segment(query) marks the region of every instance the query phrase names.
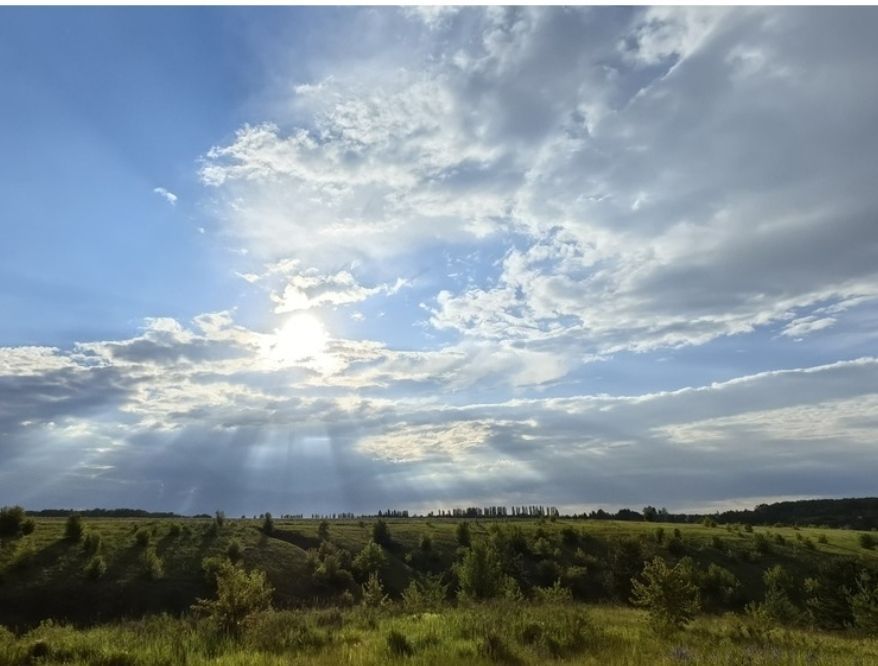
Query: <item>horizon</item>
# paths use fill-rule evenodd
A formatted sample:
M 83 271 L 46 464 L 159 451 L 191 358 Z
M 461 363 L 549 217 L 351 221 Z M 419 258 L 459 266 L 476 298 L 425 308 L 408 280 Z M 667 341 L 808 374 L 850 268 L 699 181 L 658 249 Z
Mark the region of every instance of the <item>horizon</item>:
M 876 8 L 447 7 L 182 7 L 0 8 L 0 78 L 4 83 L 0 176 L 0 504 L 28 508 L 137 506 L 189 516 L 237 506 L 230 514 L 366 512 L 370 510 L 541 504 L 572 510 L 666 507 L 674 513 L 703 513 L 796 499 L 868 497 L 874 494 L 878 400 L 878 174 Z

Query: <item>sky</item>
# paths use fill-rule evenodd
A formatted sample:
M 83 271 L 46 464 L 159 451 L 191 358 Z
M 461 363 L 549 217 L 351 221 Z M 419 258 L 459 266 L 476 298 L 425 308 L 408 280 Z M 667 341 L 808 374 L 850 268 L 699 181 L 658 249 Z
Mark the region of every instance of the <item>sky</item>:
M 0 22 L 0 503 L 39 507 L 131 507 L 187 513 L 370 513 L 390 507 L 422 512 L 458 506 L 548 504 L 567 511 L 652 505 L 687 511 L 710 511 L 790 498 L 874 495 L 878 468 L 878 59 L 876 8 L 429 8 L 2 8 Z

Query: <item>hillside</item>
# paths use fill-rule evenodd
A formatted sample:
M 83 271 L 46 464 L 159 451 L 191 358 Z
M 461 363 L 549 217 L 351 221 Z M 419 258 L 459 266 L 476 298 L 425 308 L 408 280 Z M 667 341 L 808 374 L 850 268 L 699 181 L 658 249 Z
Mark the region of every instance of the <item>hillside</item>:
M 212 594 L 212 586 L 202 567 L 205 558 L 226 558 L 231 544 L 237 543 L 244 566 L 264 570 L 275 589 L 275 604 L 283 608 L 337 603 L 344 591 L 357 594 L 367 572 L 356 560 L 373 535 L 373 521 L 329 521 L 325 540 L 318 535 L 319 520 L 276 520 L 272 534 L 263 534 L 258 520 L 226 520 L 221 527 L 209 519 L 84 519 L 85 534 L 100 535 L 99 551 L 107 570 L 95 581 L 86 572 L 93 554 L 88 552 L 88 538 L 75 542 L 64 538 L 65 519 L 37 518 L 33 534 L 0 542 L 0 599 L 0 625 L 26 626 L 49 616 L 82 624 L 160 612 L 183 613 L 196 599 Z M 798 581 L 834 566 L 853 571 L 859 567 L 878 568 L 878 551 L 863 548 L 855 531 L 807 528 L 757 528 L 750 532 L 741 527 L 561 519 L 551 520 L 467 520 L 472 542 L 491 541 L 503 555 L 506 566 L 526 594 L 536 587 L 549 586 L 559 579 L 579 600 L 628 602 L 630 581 L 655 554 L 674 561 L 688 555 L 702 572 L 714 565 L 730 572 L 741 583 L 733 595 L 722 602 L 722 608 L 741 609 L 746 602 L 762 598 L 762 573 L 773 564 L 782 564 Z M 453 565 L 459 560 L 458 521 L 439 519 L 388 519 L 389 539 L 381 549 L 380 576 L 387 592 L 397 599 L 410 581 L 431 573 L 440 574 L 455 588 Z M 149 576 L 145 553 L 152 551 L 161 563 L 160 575 Z

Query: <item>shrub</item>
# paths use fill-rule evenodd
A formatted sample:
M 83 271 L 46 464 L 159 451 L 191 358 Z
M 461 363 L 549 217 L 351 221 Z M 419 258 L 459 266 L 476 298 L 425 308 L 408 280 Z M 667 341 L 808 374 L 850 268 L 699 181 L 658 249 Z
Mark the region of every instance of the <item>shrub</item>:
M 217 577 L 221 568 L 225 561 L 219 557 L 206 557 L 202 559 L 201 566 L 205 579 L 211 586 L 216 586 Z
M 369 576 L 367 583 L 362 586 L 362 601 L 363 605 L 369 608 L 377 608 L 386 605 L 388 601 L 388 597 L 384 593 L 383 587 L 377 574 L 374 573 Z
M 663 527 L 657 527 L 654 531 L 654 537 L 657 544 L 662 544 L 664 540 L 665 530 Z
M 442 583 L 440 576 L 429 575 L 421 580 L 412 580 L 402 595 L 403 604 L 406 609 L 412 611 L 419 611 L 440 608 L 446 600 L 448 586 Z
M 142 528 L 135 531 L 135 542 L 139 547 L 145 548 L 149 546 L 150 542 L 151 536 L 148 530 Z
M 878 635 L 878 583 L 866 572 L 862 572 L 858 578 L 853 592 L 850 597 L 850 601 L 854 624 L 859 629 L 870 635 Z
M 456 571 L 460 587 L 460 594 L 466 598 L 477 599 L 489 599 L 498 596 L 502 590 L 503 574 L 500 557 L 495 548 L 490 546 L 483 542 L 476 542 L 465 554 L 460 564 L 456 567 Z
M 242 556 L 242 547 L 240 543 L 237 539 L 233 539 L 229 544 L 226 550 L 226 554 L 228 558 L 232 563 L 236 563 L 241 560 Z
M 718 611 L 733 605 L 737 598 L 742 584 L 731 571 L 712 562 L 707 569 L 698 576 L 698 584 L 701 594 L 701 599 L 706 610 Z
M 578 545 L 579 541 L 579 534 L 573 527 L 565 526 L 560 531 L 561 538 L 564 545 L 572 548 Z
M 432 540 L 429 534 L 424 534 L 420 536 L 419 544 L 419 548 L 421 552 L 427 554 L 432 552 Z
M 675 536 L 675 537 L 669 540 L 667 546 L 669 553 L 677 557 L 684 556 L 687 550 L 683 540 Z
M 759 609 L 765 617 L 776 623 L 783 624 L 790 624 L 800 620 L 800 614 L 798 609 L 791 599 L 795 586 L 795 580 L 783 566 L 776 565 L 763 572 L 763 580 L 766 590 L 763 602 L 759 605 Z
M 274 523 L 271 513 L 265 512 L 262 525 L 261 530 L 265 535 L 270 536 L 274 533 Z
M 456 527 L 456 539 L 459 546 L 468 548 L 471 544 L 471 535 L 469 525 L 467 522 L 459 522 Z
M 714 535 L 711 540 L 712 547 L 716 549 L 721 551 L 725 549 L 725 545 L 722 539 L 718 536 Z
M 662 558 L 657 557 L 645 565 L 640 578 L 632 581 L 632 602 L 636 605 L 643 607 L 648 611 L 652 627 L 660 633 L 668 633 L 682 628 L 693 619 L 700 606 L 697 587 L 693 584 L 693 574 L 691 566 L 687 560 L 679 562 L 671 569 Z
M 317 533 L 319 538 L 323 540 L 327 540 L 329 538 L 330 528 L 329 522 L 327 520 L 323 520 L 319 523 Z
M 96 580 L 103 577 L 106 573 L 107 567 L 103 557 L 99 555 L 94 555 L 87 563 L 84 570 L 87 577 L 92 580 Z
M 89 531 L 85 536 L 83 543 L 83 548 L 86 553 L 94 555 L 98 553 L 101 549 L 102 543 L 102 539 L 101 535 L 95 532 Z
M 353 562 L 354 569 L 361 575 L 361 579 L 364 579 L 370 575 L 378 572 L 384 565 L 386 557 L 382 548 L 374 541 L 369 541 L 356 557 Z
M 818 543 L 823 544 L 828 544 L 828 540 L 826 536 L 822 534 L 817 537 L 817 539 Z
M 25 520 L 25 510 L 20 506 L 5 506 L 0 509 L 0 536 L 6 536 L 13 537 L 18 536 L 22 529 L 22 526 Z
M 585 613 L 574 607 L 560 606 L 553 609 L 544 607 L 539 609 L 539 614 L 527 613 L 519 614 L 513 621 L 513 633 L 521 643 L 532 647 L 554 659 L 568 658 L 595 644 L 599 634 Z
M 407 637 L 398 630 L 392 629 L 388 634 L 386 640 L 389 651 L 396 656 L 409 656 L 414 653 L 414 648 L 408 640 Z
M 26 536 L 32 534 L 35 529 L 35 521 L 30 518 L 26 518 L 21 524 L 21 534 Z
M 71 541 L 78 542 L 82 537 L 84 530 L 81 518 L 78 514 L 72 514 L 68 516 L 65 526 L 64 538 Z
M 570 589 L 562 585 L 561 580 L 559 579 L 550 587 L 539 587 L 534 589 L 535 598 L 539 601 L 545 603 L 567 603 L 573 600 L 572 593 Z
M 327 639 L 324 633 L 309 626 L 303 614 L 292 611 L 258 610 L 247 615 L 241 622 L 242 641 L 249 649 L 259 652 L 268 652 L 280 655 L 286 653 L 319 648 L 326 644 Z
M 148 580 L 156 580 L 162 578 L 164 574 L 163 564 L 160 558 L 154 549 L 149 548 L 142 553 L 141 560 L 143 571 L 143 576 Z
M 214 523 L 217 528 L 220 529 L 224 526 L 226 517 L 224 512 L 220 510 L 216 510 L 214 518 Z
M 211 600 L 200 599 L 191 607 L 196 613 L 205 615 L 223 632 L 235 635 L 239 634 L 244 622 L 250 615 L 270 608 L 273 590 L 268 582 L 264 572 L 255 570 L 248 573 L 242 569 L 228 562 L 223 562 L 218 569 L 216 580 L 217 588 L 216 598 Z
M 875 547 L 875 538 L 871 534 L 865 533 L 861 533 L 858 538 L 859 545 L 863 548 L 870 550 Z
M 772 553 L 772 549 L 769 541 L 765 535 L 761 533 L 756 533 L 754 536 L 754 543 L 756 551 L 763 555 Z
M 391 542 L 390 532 L 386 522 L 380 519 L 379 519 L 372 525 L 372 540 L 376 543 L 383 546 L 388 546 Z
M 168 532 L 169 536 L 174 538 L 178 537 L 181 533 L 182 529 L 180 523 L 172 523 L 169 527 Z

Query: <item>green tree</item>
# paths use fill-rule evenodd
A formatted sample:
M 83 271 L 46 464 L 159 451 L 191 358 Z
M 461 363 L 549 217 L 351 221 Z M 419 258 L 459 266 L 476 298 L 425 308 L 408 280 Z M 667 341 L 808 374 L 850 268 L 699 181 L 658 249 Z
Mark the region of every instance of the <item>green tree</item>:
M 376 572 L 369 576 L 367 583 L 362 586 L 362 602 L 364 606 L 371 608 L 377 608 L 386 605 L 388 601 L 388 597 L 384 593 L 384 589 Z
M 78 542 L 82 537 L 84 530 L 81 518 L 78 514 L 71 514 L 67 519 L 65 526 L 65 530 L 64 535 L 67 540 Z
M 859 576 L 855 587 L 850 597 L 851 608 L 855 626 L 870 635 L 878 636 L 878 582 L 872 575 L 864 571 Z
M 328 540 L 329 536 L 330 528 L 329 522 L 327 520 L 323 520 L 319 523 L 317 532 L 320 539 L 324 540 Z
M 503 589 L 504 578 L 501 559 L 495 548 L 481 541 L 474 544 L 466 553 L 456 570 L 459 582 L 461 595 L 467 598 L 480 600 L 497 597 Z
M 0 536 L 17 537 L 22 530 L 23 525 L 25 521 L 25 510 L 20 506 L 5 506 L 0 509 Z
M 693 581 L 693 571 L 689 561 L 684 559 L 671 568 L 661 557 L 656 557 L 645 565 L 639 579 L 632 580 L 632 602 L 636 605 L 643 607 L 648 611 L 651 625 L 660 633 L 669 633 L 682 628 L 692 620 L 700 607 L 698 590 Z
M 263 571 L 255 570 L 248 572 L 224 560 L 219 566 L 216 576 L 217 593 L 214 599 L 199 599 L 192 607 L 194 612 L 208 616 L 221 631 L 233 635 L 239 634 L 244 622 L 251 614 L 270 608 L 273 590 Z
M 271 513 L 267 512 L 264 515 L 262 526 L 262 532 L 266 535 L 271 536 L 274 532 L 274 522 Z
M 361 575 L 360 580 L 378 572 L 383 566 L 386 560 L 386 557 L 382 548 L 374 541 L 369 541 L 366 545 L 354 559 L 353 564 L 355 571 Z
M 469 547 L 471 544 L 471 535 L 469 525 L 467 522 L 459 522 L 456 528 L 456 538 L 459 545 L 463 547 Z

